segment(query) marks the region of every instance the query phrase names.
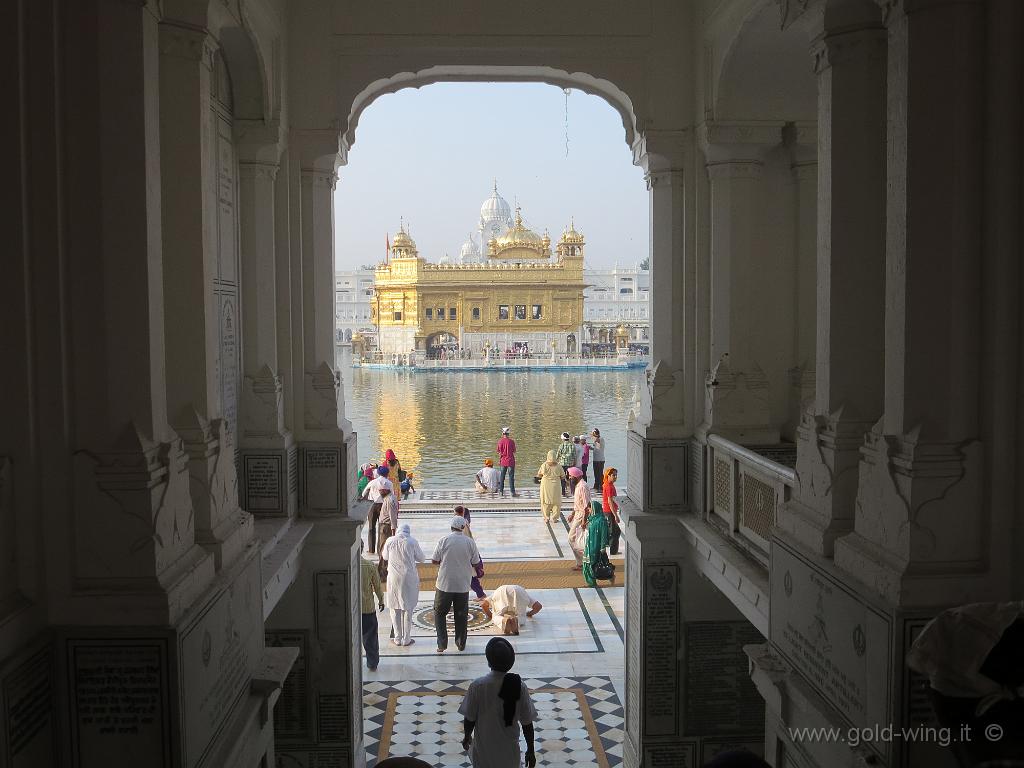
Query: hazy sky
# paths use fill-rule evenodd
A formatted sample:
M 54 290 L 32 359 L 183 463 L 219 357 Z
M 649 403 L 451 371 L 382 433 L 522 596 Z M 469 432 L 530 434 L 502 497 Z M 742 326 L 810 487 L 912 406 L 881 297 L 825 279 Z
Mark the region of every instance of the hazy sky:
M 386 233 L 393 237 L 403 216 L 422 256 L 435 262 L 446 252 L 456 258 L 463 242 L 478 223 L 480 205 L 491 194 L 492 180 L 497 178 L 499 192 L 513 208 L 518 199 L 525 222 L 540 234 L 547 228 L 555 242 L 572 217 L 586 239 L 587 266 L 632 265 L 648 254 L 648 197 L 641 169 L 633 165 L 619 114 L 601 98 L 573 90 L 568 100 L 569 153 L 566 157 L 566 98 L 560 87 L 531 83 L 442 83 L 382 96 L 362 113 L 347 166 L 340 168 L 335 200 L 337 268 L 352 269 L 384 259 Z

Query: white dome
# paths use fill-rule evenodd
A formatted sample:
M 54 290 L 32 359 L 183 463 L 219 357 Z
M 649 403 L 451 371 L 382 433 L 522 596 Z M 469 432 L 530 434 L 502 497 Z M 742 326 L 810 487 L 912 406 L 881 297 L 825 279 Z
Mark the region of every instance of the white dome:
M 439 264 L 451 264 L 451 259 L 447 251 L 438 261 Z
M 460 261 L 464 263 L 471 263 L 479 260 L 480 253 L 480 249 L 471 234 L 466 242 L 461 246 L 460 253 Z
M 483 202 L 480 212 L 481 224 L 487 224 L 493 222 L 499 222 L 507 227 L 511 219 L 511 209 L 507 201 L 498 194 L 496 181 L 491 196 Z

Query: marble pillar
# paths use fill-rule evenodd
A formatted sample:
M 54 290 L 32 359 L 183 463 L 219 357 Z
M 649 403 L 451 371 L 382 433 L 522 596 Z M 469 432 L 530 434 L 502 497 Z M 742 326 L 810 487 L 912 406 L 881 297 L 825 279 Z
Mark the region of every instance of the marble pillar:
M 817 137 L 816 124 L 788 124 L 782 133 L 791 155 L 792 182 L 795 188 L 794 233 L 795 261 L 794 277 L 795 295 L 795 366 L 789 370 L 789 411 L 783 438 L 796 442 L 796 430 L 803 412 L 814 405 L 816 372 L 817 292 Z
M 742 444 L 757 445 L 778 443 L 780 416 L 772 413 L 772 386 L 782 382 L 770 382 L 762 367 L 760 356 L 770 347 L 767 342 L 775 334 L 789 330 L 777 327 L 776 313 L 769 312 L 766 292 L 771 290 L 770 277 L 761 266 L 763 253 L 758 243 L 764 153 L 782 142 L 782 123 L 706 123 L 703 136 L 710 187 L 711 264 L 710 353 L 712 367 L 707 376 L 704 419 L 700 432 L 713 433 Z
M 338 516 L 317 521 L 304 544 L 300 573 L 266 621 L 266 646 L 298 647 L 299 657 L 284 685 L 284 690 L 275 720 L 275 749 L 285 762 L 300 765 L 330 765 L 342 768 L 365 765 L 362 728 L 362 673 L 360 571 L 360 519 Z M 387 621 L 386 613 L 377 615 L 380 621 Z
M 296 435 L 299 442 L 300 512 L 311 515 L 345 513 L 356 488 L 353 478 L 357 464 L 354 434 L 349 420 L 345 417 L 341 371 L 336 368 L 335 352 L 334 241 L 334 211 L 333 196 L 336 183 L 337 135 L 332 132 L 293 132 L 299 166 L 296 170 L 297 189 L 295 197 L 300 213 L 298 220 L 301 255 L 297 263 L 293 263 L 292 302 L 299 321 L 301 348 L 292 350 L 293 378 L 302 391 L 296 391 Z
M 877 7 L 863 2 L 864 15 L 857 26 L 845 25 L 836 32 L 826 29 L 816 36 L 813 46 L 815 69 L 818 75 L 817 256 L 817 337 L 813 406 L 802 412 L 798 429 L 798 486 L 792 502 L 780 511 L 778 526 L 816 552 L 831 556 L 834 539 L 852 529 L 857 488 L 859 449 L 863 438 L 882 411 L 883 378 L 885 247 L 884 236 L 885 142 L 885 34 Z
M 240 456 L 240 504 L 251 514 L 293 517 L 296 513 L 298 496 L 298 468 L 297 449 L 290 430 L 285 426 L 284 395 L 278 356 L 278 303 L 275 222 L 275 182 L 278 170 L 277 163 L 242 160 L 239 171 L 240 231 L 244 374 L 239 428 Z
M 983 490 L 984 460 L 979 421 L 982 306 L 984 140 L 985 2 L 886 2 L 888 40 L 888 158 L 886 194 L 885 365 L 884 413 L 862 444 L 855 530 L 835 543 L 835 563 L 894 604 L 944 606 L 981 600 L 992 594 L 989 521 Z
M 195 519 L 196 541 L 213 553 L 218 569 L 228 564 L 244 550 L 253 535 L 252 518 L 238 506 L 234 428 L 227 422 L 219 377 L 233 365 L 228 359 L 237 354 L 239 312 L 230 303 L 218 305 L 213 289 L 219 273 L 215 151 L 220 164 L 222 146 L 214 135 L 210 111 L 210 82 L 216 44 L 206 31 L 165 21 L 160 24 L 160 125 L 162 166 L 175 171 L 162 174 L 162 193 L 167 396 L 169 425 L 180 435 L 188 460 L 188 473 Z
M 626 546 L 625 665 L 625 731 L 623 762 L 627 768 L 664 765 L 698 768 L 719 751 L 744 746 L 756 753 L 761 750 L 764 738 L 764 703 L 749 677 L 743 646 L 763 641 L 763 636 L 716 587 L 697 571 L 694 558 L 698 556 L 677 516 L 642 513 L 629 501 L 623 507 Z
M 693 426 L 686 423 L 687 403 L 685 393 L 686 322 L 683 309 L 688 293 L 693 291 L 692 279 L 687 279 L 686 224 L 686 201 L 684 188 L 685 160 L 692 137 L 686 131 L 648 131 L 637 151 L 638 161 L 645 169 L 650 201 L 651 285 L 651 310 L 652 318 L 651 361 L 646 372 L 646 386 L 641 388 L 638 412 L 631 415 L 627 436 L 628 496 L 647 512 L 679 513 L 688 507 L 689 492 L 679 493 L 679 486 L 653 482 L 653 478 L 683 471 L 688 467 L 689 432 Z

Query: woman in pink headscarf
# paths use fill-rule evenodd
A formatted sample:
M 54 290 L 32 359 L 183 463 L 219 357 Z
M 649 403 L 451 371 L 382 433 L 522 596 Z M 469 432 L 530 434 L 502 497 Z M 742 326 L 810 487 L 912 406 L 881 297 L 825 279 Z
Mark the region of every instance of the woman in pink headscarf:
M 587 525 L 589 516 L 591 512 L 591 495 L 589 486 L 584 477 L 581 468 L 571 467 L 568 471 L 571 486 L 573 486 L 573 509 L 568 518 L 569 526 L 569 542 L 577 564 L 571 570 L 581 571 L 583 563 L 583 553 L 586 545 Z

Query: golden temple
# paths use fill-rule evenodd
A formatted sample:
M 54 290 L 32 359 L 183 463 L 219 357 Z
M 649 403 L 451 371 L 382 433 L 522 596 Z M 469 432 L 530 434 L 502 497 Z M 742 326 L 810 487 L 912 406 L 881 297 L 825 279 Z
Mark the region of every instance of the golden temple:
M 432 357 L 455 351 L 479 357 L 485 350 L 512 351 L 518 353 L 576 352 L 582 339 L 584 239 L 572 223 L 562 234 L 552 255 L 550 236 L 537 234 L 526 226 L 518 206 L 504 233 L 488 238 L 486 258 L 465 262 L 462 257 L 477 257 L 472 238 L 464 248 L 459 263 L 433 263 L 420 256 L 415 243 L 403 223 L 391 244 L 389 261 L 376 266 L 371 319 L 376 326 L 379 349 L 385 355 L 419 354 Z

